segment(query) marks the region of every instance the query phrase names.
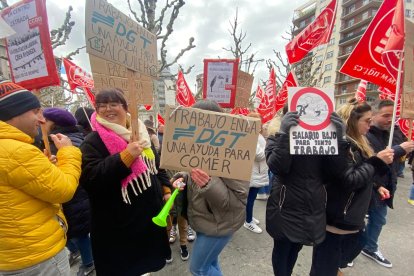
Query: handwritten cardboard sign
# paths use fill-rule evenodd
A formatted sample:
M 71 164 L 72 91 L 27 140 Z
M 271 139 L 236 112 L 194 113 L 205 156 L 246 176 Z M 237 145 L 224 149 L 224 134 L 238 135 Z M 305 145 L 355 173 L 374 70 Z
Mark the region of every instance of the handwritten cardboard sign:
M 334 109 L 334 98 L 333 89 L 325 89 L 321 90 L 313 87 L 288 87 L 289 110 L 298 112 L 300 117 L 299 121 L 299 125 L 290 128 L 290 153 L 294 155 L 338 155 L 338 146 L 336 132 L 336 127 L 330 122 L 330 116 Z
M 402 97 L 401 112 L 401 118 L 405 118 L 414 119 L 414 23 L 408 20 L 405 20 L 405 30 L 406 30 L 404 58 L 404 80 Z
M 209 175 L 250 181 L 253 162 L 254 162 L 258 137 L 261 127 L 261 123 L 259 119 L 232 115 L 190 108 L 185 108 L 181 107 L 176 109 L 167 106 L 165 120 L 165 126 L 161 157 L 161 167 L 174 170 L 189 171 L 193 168 L 200 168 L 209 174 Z
M 157 72 L 157 50 L 156 46 L 157 42 L 156 36 L 141 26 L 128 16 L 121 12 L 105 0 L 88 0 L 85 7 L 86 47 L 88 53 L 112 62 L 120 64 L 132 70 L 148 76 L 156 76 Z
M 1 11 L 1 15 L 7 23 L 16 33 L 6 38 L 6 45 L 11 74 L 14 82 L 30 90 L 35 89 L 39 89 L 47 86 L 60 85 L 60 80 L 56 68 L 56 64 L 53 55 L 47 18 L 46 5 L 44 0 L 23 0 Z
M 118 64 L 101 58 L 90 55 L 90 61 L 94 82 L 95 90 L 100 90 L 104 88 L 114 87 L 120 88 L 125 92 L 126 96 L 129 100 L 128 78 L 128 68 L 124 66 Z M 133 77 L 135 84 L 135 88 L 134 92 L 137 96 L 137 104 L 153 105 L 153 81 L 151 77 L 143 75 L 137 72 L 133 72 Z
M 236 96 L 235 101 L 235 106 L 238 107 L 248 107 L 249 105 L 249 98 L 250 96 L 253 83 L 254 77 L 248 73 L 239 70 L 237 78 Z

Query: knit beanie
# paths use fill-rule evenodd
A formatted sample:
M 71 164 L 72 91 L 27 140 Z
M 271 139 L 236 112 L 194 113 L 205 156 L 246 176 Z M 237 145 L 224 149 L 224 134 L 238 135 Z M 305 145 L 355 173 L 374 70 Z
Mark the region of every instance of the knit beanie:
M 57 125 L 63 127 L 69 127 L 74 126 L 78 123 L 77 122 L 74 116 L 68 111 L 64 109 L 60 108 L 45 108 L 43 112 L 43 116 L 48 120 L 53 122 Z
M 0 81 L 0 120 L 7 121 L 30 110 L 42 107 L 41 106 L 39 101 L 36 96 L 26 89 L 10 81 Z

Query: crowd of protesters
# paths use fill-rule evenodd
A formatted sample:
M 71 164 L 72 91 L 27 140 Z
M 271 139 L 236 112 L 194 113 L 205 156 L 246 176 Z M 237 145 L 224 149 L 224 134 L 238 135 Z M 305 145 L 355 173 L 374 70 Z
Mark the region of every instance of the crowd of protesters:
M 313 246 L 311 276 L 336 276 L 361 253 L 385 267 L 393 267 L 381 252 L 377 241 L 386 222 L 387 208 L 393 208 L 393 200 L 402 159 L 414 149 L 414 142 L 405 140 L 397 130 L 391 148 L 387 147 L 392 120 L 393 102 L 389 100 L 378 100 L 371 105 L 351 99 L 330 116 L 338 138 L 338 154 L 329 156 L 313 155 L 291 155 L 289 151 L 290 128 L 299 124 L 300 118 L 298 112 L 285 112 L 265 126 L 259 136 L 251 180 L 245 181 L 213 176 L 198 168 L 169 175 L 159 164 L 159 156 L 163 138 L 163 126 L 158 127 L 158 136 L 152 120 L 139 121 L 139 141 L 132 141 L 127 101 L 122 91 L 115 88 L 103 89 L 96 94 L 94 109 L 79 108 L 74 115 L 62 108 L 41 108 L 39 100 L 29 91 L 9 81 L 1 81 L 0 89 L 0 275 L 71 275 L 70 266 L 80 257 L 79 275 L 88 275 L 94 271 L 99 275 L 141 275 L 159 270 L 172 261 L 170 245 L 172 230 L 176 231 L 176 226 L 170 222 L 168 229 L 157 226 L 152 221 L 169 198 L 174 188 L 183 191 L 176 201 L 181 260 L 189 260 L 189 269 L 192 275 L 222 275 L 218 256 L 241 226 L 259 235 L 262 231 L 257 219 L 253 217 L 253 206 L 260 188 L 267 186 L 266 229 L 275 242 L 270 260 L 276 276 L 291 275 L 300 251 L 304 245 Z M 202 110 L 224 112 L 218 104 L 209 100 L 200 100 L 192 106 Z M 35 143 L 40 135 L 39 128 L 49 140 Z M 190 255 L 186 242 L 195 240 Z M 253 113 L 248 116 L 260 118 L 259 114 Z M 412 194 L 407 202 L 414 203 Z

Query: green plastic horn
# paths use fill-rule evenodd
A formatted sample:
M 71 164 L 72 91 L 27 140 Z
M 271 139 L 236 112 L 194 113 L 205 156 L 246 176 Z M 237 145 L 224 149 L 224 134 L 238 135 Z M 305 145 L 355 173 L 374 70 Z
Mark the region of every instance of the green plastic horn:
M 173 193 L 157 216 L 152 218 L 153 223 L 161 227 L 166 227 L 167 225 L 167 220 L 166 220 L 170 210 L 173 204 L 175 199 L 179 192 L 179 188 L 176 188 Z

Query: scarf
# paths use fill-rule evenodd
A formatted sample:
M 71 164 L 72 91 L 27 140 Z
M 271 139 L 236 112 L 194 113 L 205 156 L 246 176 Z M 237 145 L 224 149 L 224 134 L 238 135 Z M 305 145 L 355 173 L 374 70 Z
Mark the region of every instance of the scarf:
M 149 136 L 143 123 L 139 119 L 139 136 L 141 141 L 144 141 L 144 149 L 140 156 L 134 160 L 131 166 L 131 173 L 125 178 L 121 180 L 121 190 L 123 199 L 125 203 L 131 204 L 131 203 L 128 193 L 128 186 L 131 187 L 135 195 L 141 194 L 151 186 L 150 174 L 156 174 L 157 170 L 155 164 L 155 156 L 151 149 L 151 144 Z M 130 141 L 131 133 L 128 129 L 118 124 L 112 123 L 98 116 L 95 111 L 90 119 L 93 127 L 97 132 L 111 155 L 119 153 L 125 149 Z M 139 192 L 135 189 L 136 186 Z

